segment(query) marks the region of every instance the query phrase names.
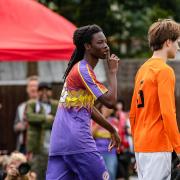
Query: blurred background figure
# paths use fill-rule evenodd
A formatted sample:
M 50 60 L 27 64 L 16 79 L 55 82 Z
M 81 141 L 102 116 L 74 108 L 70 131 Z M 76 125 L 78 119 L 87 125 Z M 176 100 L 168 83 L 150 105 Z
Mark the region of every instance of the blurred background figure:
M 126 118 L 126 126 L 125 127 L 126 139 L 128 143 L 129 149 L 130 152 L 134 154 L 134 149 L 132 136 L 131 132 L 130 121 L 129 116 L 129 112 L 126 112 L 125 116 Z
M 5 163 L 3 169 L 4 170 L 4 174 L 2 178 L 2 179 L 7 180 L 36 180 L 36 174 L 29 169 L 31 169 L 29 164 L 28 164 L 26 156 L 23 154 L 18 152 L 14 152 L 9 156 L 7 156 L 7 155 L 3 157 L 5 161 L 6 165 Z
M 131 166 L 131 159 L 133 156 L 133 150 L 132 139 L 131 135 L 129 118 L 128 113 L 124 111 L 124 107 L 125 105 L 124 101 L 120 99 L 117 103 L 116 106 L 116 117 L 118 120 L 118 132 L 121 139 L 121 142 L 120 151 L 118 155 L 118 172 L 117 174 L 118 180 L 123 179 L 128 180 L 130 175 L 130 173 L 132 173 L 130 168 Z
M 27 123 L 25 119 L 25 114 L 26 106 L 28 101 L 26 101 L 18 105 L 16 112 L 15 120 L 14 121 L 14 130 L 17 134 L 16 150 L 17 150 L 23 153 L 26 153 L 25 136 L 26 138 L 27 128 Z M 27 86 L 26 91 L 28 96 L 28 100 L 36 100 L 38 96 L 38 77 L 36 76 L 30 76 L 27 80 Z
M 126 151 L 129 147 L 128 141 L 127 138 L 127 132 L 128 122 L 128 118 L 127 114 L 124 110 L 124 106 L 125 104 L 123 100 L 118 100 L 117 104 L 116 105 L 116 114 L 115 112 L 116 117 L 118 120 L 118 132 L 121 139 L 121 143 L 120 152 L 122 152 Z
M 0 180 L 3 180 L 6 176 L 7 175 L 6 171 L 6 167 L 8 163 L 9 157 L 6 153 L 6 155 L 4 154 L 0 154 Z
M 92 130 L 93 136 L 95 140 L 98 151 L 100 152 L 103 157 L 104 160 L 107 168 L 110 175 L 110 179 L 113 180 L 117 179 L 116 178 L 116 177 L 118 162 L 116 148 L 114 148 L 110 151 L 108 151 L 108 146 L 111 140 L 111 136 L 109 132 L 99 125 L 93 121 Z M 112 109 L 108 109 L 106 106 L 102 105 L 100 109 L 100 111 L 107 121 L 109 121 L 118 131 L 118 121 L 114 114 L 114 110 Z
M 58 101 L 52 99 L 52 87 L 50 83 L 42 82 L 40 82 L 38 88 L 38 98 L 35 100 L 30 100 L 28 101 L 27 106 L 26 116 L 28 124 L 27 137 L 27 151 L 29 159 L 31 162 L 32 168 L 37 174 L 38 180 L 44 180 L 45 178 L 45 173 L 47 165 L 48 152 L 49 148 L 50 136 L 52 125 L 56 111 L 58 105 Z

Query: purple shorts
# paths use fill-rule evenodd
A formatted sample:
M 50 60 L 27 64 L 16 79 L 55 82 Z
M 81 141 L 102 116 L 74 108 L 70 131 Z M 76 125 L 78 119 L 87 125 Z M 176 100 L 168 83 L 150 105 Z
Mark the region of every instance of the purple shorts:
M 48 161 L 48 165 L 46 175 L 46 180 L 110 180 L 108 171 L 107 171 L 104 160 L 103 159 L 99 152 L 88 152 L 86 153 L 82 153 L 70 155 L 64 155 L 50 156 Z

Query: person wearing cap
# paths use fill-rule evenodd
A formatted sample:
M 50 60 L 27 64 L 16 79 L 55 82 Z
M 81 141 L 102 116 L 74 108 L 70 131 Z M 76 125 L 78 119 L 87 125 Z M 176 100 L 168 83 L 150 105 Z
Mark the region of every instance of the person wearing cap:
M 27 151 L 32 163 L 32 167 L 35 172 L 38 169 L 37 175 L 39 180 L 43 179 L 44 177 L 46 167 L 46 163 L 48 155 L 49 142 L 52 125 L 56 111 L 58 105 L 58 101 L 52 99 L 52 87 L 50 83 L 42 82 L 40 82 L 38 88 L 38 99 L 36 100 L 30 100 L 27 105 L 26 115 L 27 123 L 28 121 L 27 142 L 26 140 L 27 146 Z

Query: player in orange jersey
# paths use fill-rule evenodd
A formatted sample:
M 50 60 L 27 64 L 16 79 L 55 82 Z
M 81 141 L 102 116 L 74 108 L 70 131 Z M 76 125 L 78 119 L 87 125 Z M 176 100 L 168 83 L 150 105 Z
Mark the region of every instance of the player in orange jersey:
M 178 47 L 178 42 L 180 35 L 180 25 L 171 19 L 165 19 L 163 20 L 159 20 L 150 26 L 148 33 L 148 39 L 151 50 L 152 49 L 153 53 L 152 57 L 145 62 L 140 68 L 136 74 L 134 91 L 131 105 L 130 116 L 130 120 L 132 131 L 137 166 L 138 178 L 141 180 L 169 180 L 171 175 L 171 154 L 174 149 L 179 156 L 180 154 L 180 136 L 176 120 L 176 115 L 174 91 L 175 85 L 175 77 L 173 69 L 168 65 L 166 63 L 169 58 L 171 59 L 175 57 Z

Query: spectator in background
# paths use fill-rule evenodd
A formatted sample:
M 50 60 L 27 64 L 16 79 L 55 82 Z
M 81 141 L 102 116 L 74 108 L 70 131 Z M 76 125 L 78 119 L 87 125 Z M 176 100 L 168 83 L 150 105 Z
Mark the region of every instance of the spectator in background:
M 118 128 L 118 132 L 121 139 L 121 142 L 120 151 L 123 152 L 129 147 L 128 142 L 126 137 L 127 131 L 127 115 L 125 111 L 124 110 L 124 101 L 122 100 L 118 100 L 117 104 L 116 105 L 116 113 L 115 113 L 117 118 L 119 122 Z
M 125 114 L 124 107 L 125 109 L 125 104 L 123 100 L 121 99 L 119 99 L 116 105 L 116 108 L 117 112 L 121 112 L 119 113 L 124 112 Z
M 133 140 L 132 137 L 131 129 L 130 125 L 129 112 L 126 112 L 126 124 L 125 129 L 126 139 L 128 143 L 129 147 L 129 151 L 134 154 Z
M 51 93 L 52 88 L 51 84 L 43 82 L 41 82 L 38 87 L 38 99 L 36 100 L 31 100 L 27 103 L 27 107 L 26 116 L 28 122 L 27 143 L 27 151 L 32 164 L 32 168 L 36 173 L 37 171 L 38 180 L 44 180 L 45 178 L 45 172 L 47 164 L 48 153 L 50 134 L 51 129 L 54 118 L 58 104 L 58 101 L 52 99 L 52 91 Z
M 23 153 L 26 153 L 25 140 L 27 129 L 27 124 L 25 120 L 25 112 L 27 101 L 26 101 L 17 106 L 16 114 L 14 122 L 14 130 L 17 134 L 18 135 L 17 137 L 16 150 L 17 150 Z M 38 79 L 38 77 L 36 76 L 30 76 L 27 80 L 27 86 L 26 91 L 28 95 L 28 100 L 33 100 L 37 99 Z
M 6 172 L 6 168 L 8 163 L 9 157 L 6 153 L 6 155 L 2 154 L 0 154 L 0 180 L 2 180 L 6 177 L 7 173 Z
M 110 177 L 111 180 L 115 180 L 117 171 L 118 161 L 117 157 L 116 148 L 114 148 L 110 151 L 108 151 L 108 145 L 110 144 L 111 138 L 111 134 L 105 129 L 93 121 L 92 132 L 93 136 L 95 139 L 96 145 L 98 150 L 101 154 L 104 160 L 109 173 Z M 110 123 L 118 130 L 118 121 L 116 117 L 114 116 L 113 115 L 113 109 L 108 109 L 106 106 L 102 105 L 102 108 L 101 106 L 100 111 L 107 121 Z
M 24 154 L 17 152 L 13 152 L 9 157 L 7 161 L 6 170 L 6 175 L 5 180 L 36 180 L 36 175 L 35 173 L 30 171 L 30 166 L 28 165 L 26 156 Z
M 129 147 L 129 132 L 130 134 L 128 115 L 124 110 L 124 106 L 125 104 L 123 100 L 118 100 L 117 104 L 116 105 L 116 116 L 119 122 L 118 127 L 118 132 L 121 139 L 120 152 L 120 154 L 118 154 L 118 172 L 117 177 L 122 179 L 126 179 L 127 180 L 129 177 L 129 169 L 131 161 L 131 155 Z

